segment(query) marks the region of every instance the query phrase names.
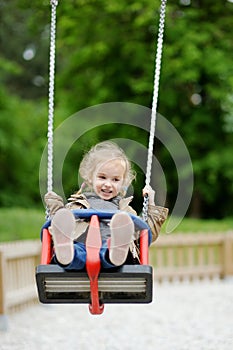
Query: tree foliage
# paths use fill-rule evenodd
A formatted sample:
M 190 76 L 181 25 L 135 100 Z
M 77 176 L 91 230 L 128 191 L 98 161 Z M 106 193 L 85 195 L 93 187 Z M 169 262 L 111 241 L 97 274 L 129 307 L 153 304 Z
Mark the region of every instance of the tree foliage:
M 233 4 L 227 0 L 220 2 L 193 0 L 188 1 L 180 0 L 168 1 L 167 9 L 158 111 L 175 126 L 183 138 L 191 155 L 195 179 L 193 198 L 189 214 L 193 216 L 220 217 L 231 215 L 231 197 L 233 193 L 232 179 L 233 175 L 232 161 L 233 139 L 233 73 L 232 58 L 233 46 L 231 29 L 232 25 Z M 59 124 L 68 116 L 86 107 L 111 101 L 130 102 L 150 107 L 152 99 L 154 64 L 158 26 L 160 1 L 140 0 L 73 0 L 59 2 L 57 9 L 56 114 L 55 125 Z M 37 183 L 39 163 L 46 136 L 46 110 L 48 83 L 49 31 L 50 19 L 50 1 L 2 0 L 0 4 L 1 10 L 1 40 L 0 61 L 1 65 L 0 98 L 0 137 L 1 153 L 0 160 L 2 189 L 0 199 L 0 205 L 35 203 L 40 201 Z M 160 159 L 165 169 L 168 188 L 168 203 L 172 206 L 176 193 L 176 176 L 168 154 L 159 148 Z M 93 143 L 108 137 L 114 137 L 121 132 L 110 125 L 108 129 L 97 129 L 91 132 Z M 67 161 L 66 176 L 71 172 L 75 161 L 82 155 L 80 150 L 77 155 L 70 155 Z M 135 138 L 145 144 L 145 135 L 135 131 Z M 83 141 L 83 145 L 91 144 L 90 138 Z M 18 196 L 13 197 L 16 190 Z

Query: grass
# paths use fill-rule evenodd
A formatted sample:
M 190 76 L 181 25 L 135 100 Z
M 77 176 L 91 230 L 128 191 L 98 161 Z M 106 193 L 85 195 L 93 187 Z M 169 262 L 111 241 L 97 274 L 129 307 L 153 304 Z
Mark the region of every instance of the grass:
M 0 242 L 9 241 L 21 240 L 28 239 L 35 239 L 40 237 L 40 230 L 42 226 L 45 221 L 45 216 L 44 209 L 36 209 L 14 208 L 0 208 Z M 223 232 L 233 230 L 233 218 L 229 218 L 222 220 L 206 220 L 190 219 L 186 218 L 181 221 L 178 227 L 176 227 L 173 233 L 184 232 L 182 233 L 199 232 Z M 162 228 L 162 232 L 166 232 L 166 222 Z
M 184 218 L 177 227 L 173 226 L 171 227 L 175 227 L 172 233 L 188 233 L 209 232 L 213 233 L 218 232 L 225 232 L 231 230 L 233 230 L 233 217 L 231 218 L 226 218 L 221 220 L 211 219 L 206 220 L 202 219 L 200 219 Z M 166 221 L 162 228 L 162 232 L 165 233 L 167 229 L 166 225 Z
M 40 230 L 42 226 L 45 221 L 45 212 L 41 209 L 10 208 L 0 208 L 0 242 L 39 238 L 40 236 Z

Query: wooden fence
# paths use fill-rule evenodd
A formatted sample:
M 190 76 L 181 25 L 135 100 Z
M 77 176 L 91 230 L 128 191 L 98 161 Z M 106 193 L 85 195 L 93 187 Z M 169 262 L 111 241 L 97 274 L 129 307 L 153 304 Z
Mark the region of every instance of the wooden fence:
M 39 240 L 32 240 L 28 241 L 19 241 L 0 244 L 0 329 L 5 329 L 7 326 L 6 314 L 9 313 L 38 300 L 37 292 L 35 282 L 35 266 L 39 264 L 40 259 L 41 243 Z
M 233 275 L 233 231 L 226 233 L 185 234 L 179 234 L 161 235 L 157 241 L 150 248 L 150 263 L 154 268 L 154 279 L 160 282 L 166 280 L 171 281 L 178 280 L 188 280 L 219 277 L 223 278 L 228 275 Z
M 175 280 L 211 278 L 218 277 L 223 278 L 228 275 L 233 275 L 233 231 L 228 233 L 202 234 L 179 234 L 161 235 L 157 241 L 150 248 L 150 263 L 154 268 L 154 279 L 160 282 L 164 280 L 173 281 Z M 37 291 L 35 281 L 35 268 L 40 262 L 41 243 L 38 239 L 30 241 L 24 241 L 0 244 L 0 329 L 4 327 L 4 317 L 11 311 L 19 308 L 29 303 L 37 301 Z

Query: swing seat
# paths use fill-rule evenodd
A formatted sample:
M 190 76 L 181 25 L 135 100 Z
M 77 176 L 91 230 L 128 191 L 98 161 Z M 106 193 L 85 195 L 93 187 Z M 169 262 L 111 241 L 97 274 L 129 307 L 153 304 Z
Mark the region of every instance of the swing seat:
M 150 303 L 152 300 L 152 267 L 145 265 L 125 265 L 110 272 L 105 270 L 99 273 L 98 286 L 100 304 L 110 303 Z M 40 303 L 90 303 L 91 299 L 90 292 L 90 281 L 86 271 L 66 271 L 61 267 L 57 265 L 40 265 L 37 267 L 36 276 Z
M 76 218 L 85 219 L 90 219 L 90 224 L 86 244 L 87 256 L 86 269 L 81 271 L 67 271 L 59 265 L 51 264 L 50 263 L 53 254 L 52 239 L 47 227 L 51 226 L 49 220 L 42 229 L 42 242 L 41 265 L 37 266 L 36 271 L 36 279 L 39 299 L 41 303 L 88 303 L 91 314 L 102 314 L 105 303 L 149 303 L 152 301 L 153 275 L 152 267 L 148 265 L 148 247 L 151 236 L 149 228 L 145 222 L 136 216 L 131 215 L 136 227 L 140 230 L 140 264 L 136 265 L 125 265 L 110 269 L 101 269 L 100 265 L 99 252 L 101 245 L 101 238 L 99 228 L 99 219 L 110 219 L 116 212 L 106 212 L 91 210 L 74 210 L 73 213 Z

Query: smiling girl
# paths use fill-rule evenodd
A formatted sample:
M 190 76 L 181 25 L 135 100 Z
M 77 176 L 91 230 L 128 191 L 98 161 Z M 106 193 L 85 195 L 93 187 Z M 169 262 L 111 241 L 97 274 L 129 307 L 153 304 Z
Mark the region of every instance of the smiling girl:
M 84 268 L 86 263 L 86 252 L 85 243 L 89 224 L 86 220 L 75 219 L 71 211 L 74 209 L 89 209 L 119 211 L 109 220 L 101 220 L 100 227 L 102 242 L 102 246 L 100 252 L 100 259 L 103 268 L 109 268 L 122 265 L 126 260 L 130 260 L 131 253 L 134 247 L 134 240 L 138 238 L 135 226 L 129 214 L 137 215 L 136 211 L 129 205 L 133 197 L 124 198 L 128 187 L 131 183 L 135 176 L 130 163 L 123 150 L 113 142 L 105 141 L 94 146 L 84 157 L 80 165 L 79 172 L 88 190 L 82 193 L 83 186 L 68 199 L 68 203 L 64 205 L 62 198 L 53 192 L 48 192 L 45 196 L 45 201 L 51 217 L 51 226 L 49 230 L 53 238 L 55 254 L 53 261 L 63 266 L 67 270 L 79 270 Z M 155 193 L 149 185 L 143 188 L 143 197 L 147 194 L 149 198 L 148 217 L 148 224 L 152 233 L 152 242 L 158 237 L 160 229 L 168 214 L 168 209 L 155 205 L 154 199 Z

